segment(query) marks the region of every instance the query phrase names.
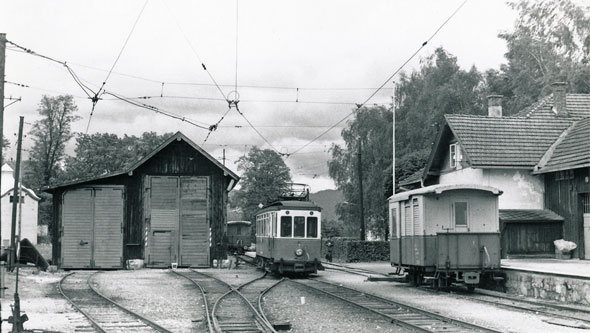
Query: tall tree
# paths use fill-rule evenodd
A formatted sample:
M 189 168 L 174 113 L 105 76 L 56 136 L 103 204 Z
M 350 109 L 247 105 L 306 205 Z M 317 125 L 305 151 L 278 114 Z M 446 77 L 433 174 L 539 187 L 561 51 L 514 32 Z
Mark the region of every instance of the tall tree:
M 444 121 L 444 115 L 457 113 L 468 114 L 484 114 L 484 99 L 482 91 L 482 76 L 474 66 L 468 72 L 460 68 L 456 57 L 450 54 L 442 48 L 438 48 L 432 55 L 422 60 L 420 69 L 409 74 L 402 73 L 396 91 L 396 153 L 398 157 L 406 154 L 419 152 L 427 156 L 440 127 Z
M 145 132 L 139 137 L 125 135 L 119 138 L 117 135 L 108 133 L 84 134 L 78 134 L 76 140 L 75 157 L 67 157 L 65 165 L 65 177 L 69 180 L 88 178 L 126 169 L 145 156 L 173 134 L 167 133 L 160 135 L 154 132 Z
M 62 95 L 57 97 L 43 96 L 39 105 L 38 112 L 42 118 L 34 123 L 33 127 L 30 133 L 34 143 L 29 156 L 31 169 L 31 174 L 32 178 L 28 180 L 28 184 L 37 190 L 44 186 L 48 186 L 55 182 L 60 172 L 60 163 L 62 163 L 65 157 L 64 149 L 66 144 L 73 136 L 70 125 L 80 117 L 76 115 L 77 108 L 71 95 Z
M 272 150 L 253 147 L 249 152 L 238 160 L 238 170 L 242 172 L 240 183 L 240 189 L 236 191 L 234 204 L 242 208 L 244 218 L 253 222 L 259 204 L 266 204 L 277 199 L 279 195 L 288 189 L 288 185 L 291 181 L 290 171 L 279 154 Z
M 348 236 L 358 237 L 360 222 L 360 205 L 358 151 L 362 140 L 361 163 L 363 183 L 363 199 L 366 228 L 372 235 L 383 238 L 387 237 L 387 209 L 386 200 L 391 191 L 387 189 L 390 185 L 392 153 L 392 112 L 381 105 L 356 110 L 353 118 L 342 132 L 342 136 L 345 142 L 345 147 L 334 144 L 330 149 L 331 156 L 328 162 L 329 174 L 334 181 L 338 189 L 343 192 L 346 202 L 337 206 L 337 213 L 344 222 Z
M 508 4 L 520 13 L 513 30 L 498 35 L 507 42 L 508 51 L 505 55 L 508 62 L 498 70 L 489 70 L 485 75 L 489 93 L 500 93 L 506 97 L 504 103 L 507 114 L 513 114 L 534 103 L 541 97 L 550 93 L 550 86 L 553 82 L 564 81 L 569 83 L 569 91 L 576 93 L 590 93 L 590 6 L 581 7 L 568 0 L 560 1 L 543 0 L 539 1 L 525 0 Z

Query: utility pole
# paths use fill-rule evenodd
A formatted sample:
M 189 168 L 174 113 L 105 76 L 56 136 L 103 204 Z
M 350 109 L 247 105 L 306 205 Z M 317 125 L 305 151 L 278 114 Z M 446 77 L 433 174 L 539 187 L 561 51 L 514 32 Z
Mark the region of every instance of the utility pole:
M 396 180 L 395 178 L 396 174 L 395 170 L 396 164 L 396 149 L 395 142 L 396 144 L 395 136 L 396 130 L 395 123 L 396 125 L 395 113 L 396 109 L 395 100 L 395 96 L 396 84 L 394 80 L 393 84 L 392 107 L 392 147 L 393 151 L 392 152 L 392 195 L 395 195 L 396 185 Z
M 223 158 L 222 156 L 223 165 L 225 166 L 226 157 L 225 152 L 225 148 L 223 148 Z
M 9 268 L 12 271 L 17 263 L 16 262 L 16 252 L 18 245 L 15 241 L 16 239 L 16 226 L 18 203 L 20 199 L 19 185 L 20 173 L 21 156 L 22 142 L 22 137 L 24 117 L 21 115 L 19 122 L 19 129 L 17 147 L 17 153 L 16 166 L 14 172 L 14 180 L 13 195 L 12 210 L 11 233 L 11 244 Z
M 19 122 L 19 129 L 17 149 L 17 157 L 15 171 L 15 179 L 13 191 L 13 203 L 11 233 L 11 249 L 10 253 L 11 259 L 11 270 L 16 264 L 16 271 L 14 299 L 14 305 L 12 311 L 12 316 L 8 318 L 8 322 L 13 324 L 12 328 L 12 332 L 23 332 L 23 323 L 29 319 L 26 315 L 20 316 L 20 298 L 18 293 L 19 279 L 19 274 L 20 246 L 15 243 L 15 238 L 17 207 L 18 203 L 20 200 L 19 184 L 20 174 L 21 154 L 24 116 L 21 116 Z M 17 257 L 17 245 L 19 249 L 18 251 L 19 255 Z M 20 241 L 20 233 L 18 236 Z
M 4 90 L 5 68 L 6 33 L 0 33 L 0 170 L 3 165 L 2 151 L 3 153 L 3 126 L 4 104 Z M 0 298 L 4 298 L 5 276 L 5 268 L 4 264 L 0 262 Z M 1 215 L 0 215 L 0 253 L 2 248 Z M 2 330 L 1 305 L 0 306 L 0 331 Z M 0 172 L 0 189 L 1 187 L 1 170 Z
M 362 151 L 362 140 L 363 139 L 359 138 L 358 145 L 358 164 L 359 186 L 359 198 L 360 220 L 360 240 L 362 241 L 366 240 L 365 233 L 364 208 L 363 199 L 363 187 L 362 178 L 363 180 L 362 171 L 362 161 L 361 157 Z

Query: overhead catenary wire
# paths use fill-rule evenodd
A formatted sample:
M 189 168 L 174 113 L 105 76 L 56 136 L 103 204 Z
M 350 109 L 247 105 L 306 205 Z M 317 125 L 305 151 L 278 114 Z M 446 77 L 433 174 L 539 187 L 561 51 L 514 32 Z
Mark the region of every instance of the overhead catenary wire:
M 173 118 L 177 119 L 202 129 L 208 130 L 209 128 L 208 126 L 199 124 L 199 122 L 186 117 L 159 108 L 148 104 L 142 103 L 136 102 L 138 101 L 131 100 L 121 95 L 105 90 L 104 93 L 112 96 L 120 100 L 135 106 L 142 108 Z
M 143 5 L 140 12 L 137 17 L 124 43 L 115 60 L 101 86 L 91 99 L 92 103 L 92 107 L 88 121 L 86 129 L 86 133 L 88 132 L 89 128 L 95 108 L 97 104 L 100 99 L 101 94 L 104 90 L 104 86 L 105 86 L 111 74 L 120 58 L 132 35 L 149 1 L 150 0 L 146 0 Z
M 195 48 L 182 28 L 175 17 L 170 9 L 167 5 L 166 1 L 161 1 L 166 7 L 175 24 L 181 33 L 183 37 L 198 60 L 200 64 L 203 69 L 208 75 L 211 80 L 217 89 L 226 101 L 228 100 L 226 95 L 221 88 L 211 73 L 207 68 L 205 64 L 197 52 Z
M 287 158 L 292 155 L 297 153 L 308 146 L 310 144 L 316 141 L 348 118 L 363 107 L 367 103 L 388 83 L 392 80 L 394 76 L 398 74 L 405 66 L 408 63 L 426 46 L 438 33 L 456 14 L 466 3 L 469 0 L 464 0 L 455 10 L 427 39 L 427 40 L 422 43 L 413 54 L 386 79 L 364 102 L 360 104 L 350 113 L 341 119 L 329 128 L 313 139 L 306 144 L 297 149 L 290 154 L 286 156 Z
M 268 139 L 262 135 L 260 131 L 256 128 L 240 110 L 237 103 L 235 104 L 236 110 L 244 119 L 257 134 L 276 152 L 280 155 L 285 155 L 282 153 L 272 145 Z

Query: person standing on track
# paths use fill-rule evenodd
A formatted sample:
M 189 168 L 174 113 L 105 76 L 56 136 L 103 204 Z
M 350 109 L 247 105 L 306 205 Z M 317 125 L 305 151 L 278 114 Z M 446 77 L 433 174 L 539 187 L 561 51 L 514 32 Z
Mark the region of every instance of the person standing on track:
M 332 238 L 329 238 L 326 243 L 327 251 L 326 255 L 326 259 L 328 262 L 332 262 L 332 257 L 333 245 L 334 245 L 331 239 Z

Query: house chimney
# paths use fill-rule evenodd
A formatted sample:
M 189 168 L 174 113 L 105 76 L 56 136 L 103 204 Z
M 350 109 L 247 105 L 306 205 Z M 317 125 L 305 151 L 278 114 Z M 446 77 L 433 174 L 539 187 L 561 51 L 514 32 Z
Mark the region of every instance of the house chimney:
M 569 115 L 567 111 L 566 96 L 567 82 L 556 82 L 552 84 L 553 94 L 553 110 L 558 117 L 568 117 Z
M 491 117 L 502 117 L 502 100 L 503 96 L 501 95 L 489 95 L 488 97 L 487 95 L 488 103 L 488 116 Z

